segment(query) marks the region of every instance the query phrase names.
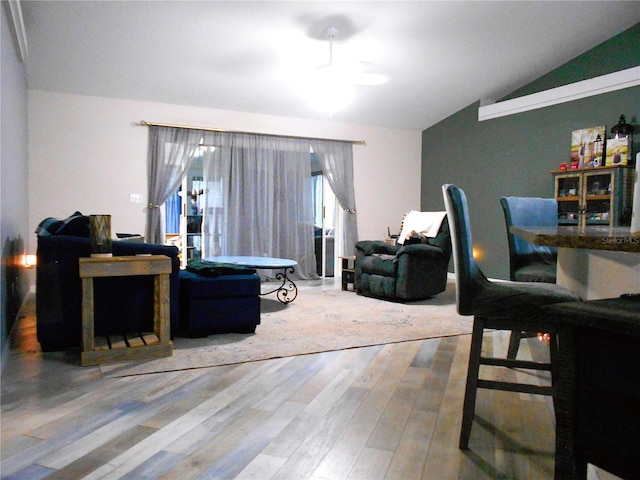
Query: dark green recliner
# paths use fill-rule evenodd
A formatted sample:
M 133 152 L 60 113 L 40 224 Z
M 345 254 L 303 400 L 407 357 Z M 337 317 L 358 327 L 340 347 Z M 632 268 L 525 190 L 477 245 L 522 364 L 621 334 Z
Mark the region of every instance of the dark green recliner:
M 356 243 L 355 278 L 354 286 L 357 293 L 382 298 L 403 301 L 412 301 L 426 299 L 446 290 L 448 265 L 451 257 L 451 242 L 448 223 L 445 217 L 436 236 L 432 238 L 421 238 L 421 243 L 389 244 L 384 241 L 361 241 Z

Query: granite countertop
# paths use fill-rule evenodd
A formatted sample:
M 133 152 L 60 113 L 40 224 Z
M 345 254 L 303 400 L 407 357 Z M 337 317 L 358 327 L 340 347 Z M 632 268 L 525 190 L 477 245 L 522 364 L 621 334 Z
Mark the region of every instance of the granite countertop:
M 512 226 L 510 230 L 513 234 L 534 244 L 544 246 L 553 246 L 563 248 L 573 248 L 603 250 L 627 252 L 640 252 L 640 233 L 631 234 L 629 227 L 589 226 L 585 227 L 571 226 L 547 227 L 522 227 Z

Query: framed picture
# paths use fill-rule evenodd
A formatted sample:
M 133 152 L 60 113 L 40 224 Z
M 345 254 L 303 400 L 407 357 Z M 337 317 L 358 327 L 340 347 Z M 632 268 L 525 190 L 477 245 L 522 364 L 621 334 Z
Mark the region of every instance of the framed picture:
M 607 139 L 606 152 L 606 158 L 605 163 L 607 166 L 616 165 L 629 165 L 630 145 L 630 137 L 621 137 L 619 138 Z
M 572 131 L 571 148 L 571 163 L 578 162 L 578 168 L 587 168 L 600 166 L 604 165 L 604 159 L 606 130 L 606 126 L 599 126 Z

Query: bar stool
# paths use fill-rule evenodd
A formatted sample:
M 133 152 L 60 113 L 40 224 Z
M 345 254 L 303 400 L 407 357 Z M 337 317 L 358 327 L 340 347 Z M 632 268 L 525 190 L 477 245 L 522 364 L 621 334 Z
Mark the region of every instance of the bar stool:
M 558 323 L 544 315 L 541 310 L 542 306 L 563 302 L 580 300 L 578 296 L 566 289 L 553 284 L 528 282 L 493 282 L 487 279 L 476 263 L 472 255 L 472 240 L 466 196 L 462 190 L 451 184 L 444 184 L 442 190 L 451 229 L 456 282 L 456 301 L 458 314 L 474 316 L 470 354 L 464 402 L 462 424 L 459 447 L 467 450 L 475 411 L 477 389 L 481 388 L 555 396 L 557 340 Z M 531 331 L 550 332 L 550 363 L 505 358 L 482 357 L 483 334 L 485 329 L 507 330 L 512 332 Z M 551 371 L 552 386 L 546 386 L 479 379 L 479 365 L 485 365 Z
M 510 230 L 510 226 L 543 226 L 558 227 L 558 210 L 557 201 L 553 198 L 525 197 L 501 197 L 500 201 L 503 211 L 506 225 L 510 264 L 510 281 L 556 283 L 557 259 L 557 248 L 553 247 L 535 245 L 514 235 Z M 508 358 L 516 358 L 522 333 L 534 334 L 538 332 L 512 332 L 509 345 Z

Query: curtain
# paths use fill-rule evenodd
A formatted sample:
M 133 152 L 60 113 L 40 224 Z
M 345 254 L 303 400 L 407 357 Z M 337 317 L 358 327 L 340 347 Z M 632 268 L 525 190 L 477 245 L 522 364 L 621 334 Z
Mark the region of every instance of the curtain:
M 317 157 L 324 175 L 342 208 L 343 222 L 342 242 L 344 250 L 343 255 L 350 256 L 355 255 L 355 245 L 358 239 L 353 168 L 353 143 L 325 140 L 311 140 L 311 146 Z
M 148 168 L 148 203 L 146 229 L 146 241 L 150 243 L 164 243 L 160 207 L 179 186 L 189 166 L 194 155 L 197 151 L 202 134 L 196 130 L 169 127 L 149 126 Z
M 203 222 L 204 256 L 219 255 L 237 255 L 264 256 L 294 259 L 299 263 L 294 276 L 301 279 L 317 278 L 314 245 L 312 189 L 309 140 L 258 135 L 216 132 L 203 132 L 205 145 L 216 145 L 204 154 L 203 167 L 204 179 L 207 191 Z

